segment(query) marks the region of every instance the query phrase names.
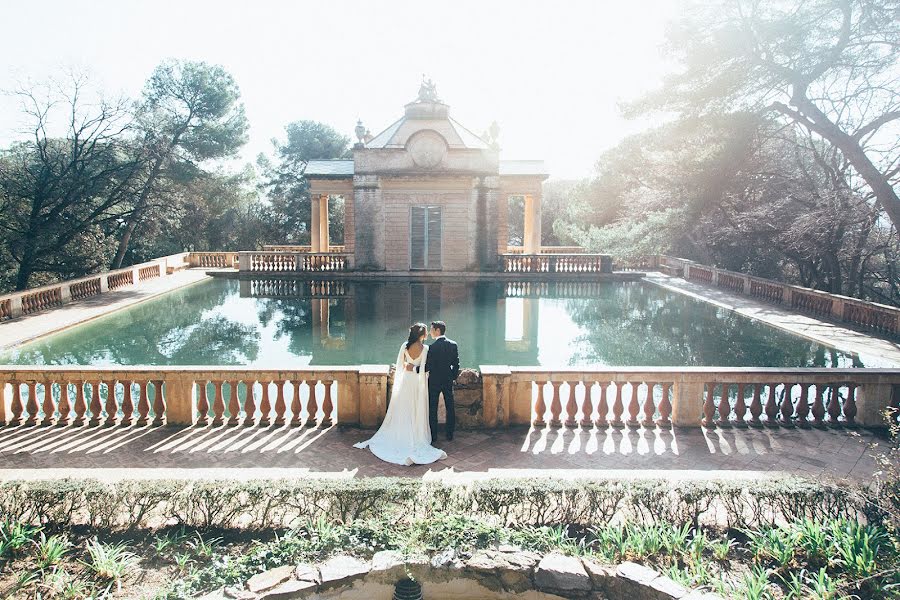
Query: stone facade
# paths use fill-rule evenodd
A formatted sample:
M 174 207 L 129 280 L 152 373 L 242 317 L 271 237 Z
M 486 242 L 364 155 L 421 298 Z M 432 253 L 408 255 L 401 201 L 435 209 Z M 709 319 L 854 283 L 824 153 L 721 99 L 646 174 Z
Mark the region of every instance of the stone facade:
M 375 137 L 363 136 L 364 128 L 358 127 L 360 142 L 354 147 L 352 160 L 310 161 L 306 171 L 314 203 L 339 194 L 345 201 L 345 252 L 352 255 L 355 270 L 402 272 L 414 270 L 454 272 L 471 271 L 496 271 L 499 255 L 507 251 L 507 215 L 510 196 L 524 195 L 530 211 L 526 219 L 526 249 L 540 251 L 540 205 L 541 183 L 547 177 L 542 161 L 500 161 L 497 149 L 453 120 L 448 107 L 433 95 L 421 96 L 417 100 L 406 105 L 404 116 Z M 439 236 L 439 261 L 431 260 L 423 266 L 412 259 L 414 240 L 423 238 L 422 225 L 413 220 L 414 207 L 430 207 L 438 213 L 438 225 L 427 236 Z M 317 233 L 314 251 L 328 252 L 327 223 L 321 222 L 328 209 L 314 204 L 312 231 Z

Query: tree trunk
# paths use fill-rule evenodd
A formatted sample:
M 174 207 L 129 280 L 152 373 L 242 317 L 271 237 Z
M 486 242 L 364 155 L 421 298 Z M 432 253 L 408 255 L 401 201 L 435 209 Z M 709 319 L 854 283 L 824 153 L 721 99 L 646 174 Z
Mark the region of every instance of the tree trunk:
M 121 268 L 122 263 L 132 236 L 135 229 L 140 219 L 143 215 L 147 200 L 154 184 L 161 170 L 164 156 L 160 154 L 155 161 L 147 180 L 135 205 L 135 208 L 127 224 L 119 244 L 116 255 L 111 266 L 113 270 Z
M 900 198 L 885 175 L 874 165 L 856 139 L 842 130 L 825 115 L 805 94 L 805 90 L 796 90 L 789 102 L 808 118 L 799 122 L 835 145 L 872 190 L 877 201 L 885 211 L 893 224 L 895 233 L 900 234 Z
M 116 255 L 111 266 L 113 270 L 121 268 L 122 263 L 132 236 L 138 222 L 138 218 L 134 215 L 128 222 L 125 230 L 120 240 Z

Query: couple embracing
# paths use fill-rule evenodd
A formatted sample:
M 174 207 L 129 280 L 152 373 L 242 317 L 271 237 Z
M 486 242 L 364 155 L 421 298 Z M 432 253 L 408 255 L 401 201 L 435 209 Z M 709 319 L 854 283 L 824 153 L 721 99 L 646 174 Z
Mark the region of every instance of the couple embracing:
M 431 445 L 436 438 L 439 395 L 443 394 L 446 411 L 446 440 L 453 440 L 455 425 L 455 407 L 453 397 L 453 384 L 460 372 L 457 343 L 445 337 L 446 325 L 443 321 L 433 321 L 429 332 L 434 340 L 430 345 L 424 344 L 427 333 L 425 323 L 414 323 L 410 328 L 408 340 L 401 346 L 396 363 L 395 377 L 389 403 L 383 423 L 374 436 L 366 441 L 354 445 L 358 448 L 368 448 L 381 460 L 400 465 L 428 464 L 448 457 L 444 451 Z

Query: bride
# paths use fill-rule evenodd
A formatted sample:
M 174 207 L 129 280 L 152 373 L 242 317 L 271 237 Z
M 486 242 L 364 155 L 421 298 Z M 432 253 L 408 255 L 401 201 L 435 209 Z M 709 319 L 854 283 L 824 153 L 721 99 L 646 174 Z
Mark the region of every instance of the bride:
M 443 450 L 431 446 L 431 435 L 428 410 L 428 395 L 425 365 L 428 348 L 424 343 L 426 336 L 426 327 L 422 322 L 410 326 L 409 338 L 401 347 L 397 358 L 394 383 L 389 403 L 383 423 L 373 437 L 366 441 L 354 445 L 358 448 L 369 448 L 375 456 L 387 462 L 403 465 L 428 464 L 448 457 Z

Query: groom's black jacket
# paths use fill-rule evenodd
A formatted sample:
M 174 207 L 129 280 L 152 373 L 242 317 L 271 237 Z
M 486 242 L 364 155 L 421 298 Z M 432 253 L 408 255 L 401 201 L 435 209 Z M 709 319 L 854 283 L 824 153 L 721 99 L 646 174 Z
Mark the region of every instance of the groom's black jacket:
M 426 359 L 425 370 L 430 373 L 429 384 L 431 386 L 453 382 L 457 379 L 460 371 L 458 348 L 456 342 L 444 337 L 440 337 L 429 346 Z

